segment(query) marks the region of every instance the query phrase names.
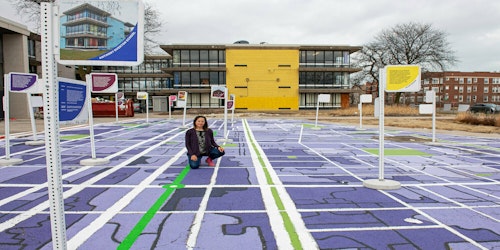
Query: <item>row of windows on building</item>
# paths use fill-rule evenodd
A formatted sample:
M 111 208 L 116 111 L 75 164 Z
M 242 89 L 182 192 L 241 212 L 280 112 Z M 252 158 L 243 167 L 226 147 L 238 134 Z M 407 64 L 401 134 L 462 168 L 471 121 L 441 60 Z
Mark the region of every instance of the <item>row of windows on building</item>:
M 464 89 L 465 89 L 467 94 L 468 93 L 478 92 L 478 86 L 469 86 L 465 88 L 460 86 L 453 86 L 453 90 L 456 91 L 458 91 L 460 93 L 464 93 Z M 490 89 L 491 89 L 491 93 L 500 93 L 500 87 L 483 87 L 483 93 L 490 93 Z M 442 87 L 434 87 L 428 88 L 433 90 L 437 93 L 446 92 L 450 90 L 450 86 L 446 86 Z
M 107 21 L 107 16 L 105 16 L 101 15 L 89 10 L 84 10 L 84 11 L 71 14 L 67 15 L 67 20 L 69 21 L 73 21 L 81 19 L 85 19 L 88 18 L 106 23 Z
M 452 100 L 451 101 L 456 102 L 475 103 L 479 101 L 478 99 L 479 97 L 475 95 L 469 95 L 465 96 L 461 95 L 454 95 Z M 482 102 L 500 102 L 500 95 L 496 95 L 492 96 L 483 96 L 482 98 Z M 440 101 L 450 101 L 450 97 L 448 94 L 446 94 L 440 98 Z
M 107 28 L 105 27 L 92 24 L 81 24 L 77 25 L 71 26 L 66 27 L 66 35 L 88 34 L 89 34 L 101 37 L 106 37 L 107 35 Z
M 173 67 L 224 67 L 226 61 L 225 54 L 225 50 L 173 50 Z M 299 64 L 302 67 L 347 67 L 350 63 L 349 51 L 300 51 Z
M 170 60 L 164 59 L 148 59 L 141 64 L 137 66 L 93 66 L 93 70 L 97 72 L 104 72 L 122 74 L 158 74 L 165 73 L 161 70 L 170 67 Z
M 490 96 L 483 96 L 482 98 L 475 95 L 453 95 L 451 99 L 447 92 L 446 94 L 438 96 L 436 101 L 439 103 L 466 103 L 489 102 L 500 102 L 500 95 Z M 406 96 L 403 94 L 401 98 L 401 103 L 423 103 L 424 101 L 424 97 L 422 96 Z M 417 100 L 417 102 L 414 101 Z
M 493 84 L 500 84 L 500 78 L 453 78 L 454 81 L 460 83 L 458 84 L 462 84 L 467 83 L 467 84 L 478 83 L 478 79 L 483 79 L 483 83 L 485 84 L 489 84 L 490 82 Z M 442 78 L 432 78 L 431 83 L 434 84 L 443 84 L 445 83 Z M 430 84 L 429 79 L 424 79 L 423 83 L 426 84 Z M 447 77 L 445 82 L 449 82 L 450 80 L 451 79 Z
M 226 58 L 225 55 L 225 50 L 174 50 L 172 55 L 173 59 L 173 67 L 225 67 Z
M 299 65 L 302 67 L 344 67 L 349 66 L 350 62 L 349 61 L 350 57 L 349 55 L 349 51 L 312 51 L 300 51 L 300 58 Z
M 224 106 L 223 100 L 219 99 L 211 98 L 211 96 L 206 94 L 198 93 L 189 93 L 189 97 L 187 101 L 187 106 L 194 108 L 211 108 L 211 107 L 215 108 L 219 107 Z M 303 93 L 299 95 L 299 108 L 315 108 L 317 105 L 317 101 L 318 95 L 314 93 Z M 337 108 L 341 106 L 341 98 L 340 94 L 331 94 L 330 102 L 320 103 L 320 107 L 327 108 Z
M 213 85 L 225 85 L 225 72 L 175 72 L 173 80 L 169 78 L 143 77 L 121 77 L 119 83 L 119 89 L 127 92 L 134 91 L 147 91 L 174 88 L 198 88 L 209 87 Z M 349 81 L 349 76 L 347 73 L 337 72 L 300 72 L 299 85 L 302 88 L 332 88 L 346 89 L 350 88 Z M 325 77 L 324 75 L 331 75 L 329 77 Z

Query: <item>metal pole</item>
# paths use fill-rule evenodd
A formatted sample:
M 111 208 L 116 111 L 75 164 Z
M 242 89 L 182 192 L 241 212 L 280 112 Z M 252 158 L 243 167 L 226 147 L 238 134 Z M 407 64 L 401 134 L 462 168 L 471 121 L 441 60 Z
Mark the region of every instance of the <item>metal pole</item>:
M 225 87 L 224 100 L 224 139 L 226 139 L 226 141 L 228 137 L 227 130 L 227 114 L 228 116 L 227 108 L 228 92 L 227 87 Z
M 5 158 L 6 160 L 10 160 L 10 109 L 10 101 L 9 97 L 10 91 L 10 82 L 8 82 L 8 76 L 6 73 L 4 76 L 4 99 L 5 105 L 3 106 L 4 110 L 5 133 Z
M 384 116 L 385 94 L 385 79 L 383 79 L 383 73 L 384 75 L 383 69 L 380 69 L 379 72 L 379 179 L 380 181 L 384 180 L 384 149 L 385 151 L 384 142 L 384 133 L 385 135 L 384 126 Z
M 359 113 L 360 111 L 359 116 L 360 122 L 359 126 L 361 130 L 362 128 L 362 104 L 360 101 L 359 106 Z
M 317 98 L 317 103 L 316 116 L 315 123 L 315 127 L 317 127 L 318 120 L 319 106 L 319 94 Z
M 86 75 L 86 90 L 88 98 L 87 97 L 88 103 L 87 105 L 88 109 L 89 131 L 90 140 L 91 146 L 91 151 L 92 159 L 96 159 L 96 150 L 95 145 L 94 126 L 93 118 L 92 101 L 91 93 L 92 83 L 92 79 L 90 75 Z
M 44 92 L 45 96 L 44 103 L 44 116 L 46 151 L 46 156 L 48 195 L 50 207 L 52 242 L 53 249 L 67 249 L 66 236 L 66 228 L 64 212 L 64 206 L 61 162 L 58 99 L 57 65 L 55 61 L 54 34 L 54 29 L 59 27 L 57 26 L 58 22 L 57 9 L 53 4 L 45 2 L 41 4 L 41 35 L 42 47 L 42 74 L 44 82 Z
M 436 136 L 436 132 L 435 134 L 436 128 L 436 96 L 434 90 L 433 93 L 433 99 L 432 104 L 433 108 L 432 117 L 432 142 L 435 142 Z
M 118 95 L 119 94 L 115 93 L 115 105 L 116 119 L 116 123 L 118 123 L 118 111 L 119 113 L 118 109 L 119 111 L 118 106 Z

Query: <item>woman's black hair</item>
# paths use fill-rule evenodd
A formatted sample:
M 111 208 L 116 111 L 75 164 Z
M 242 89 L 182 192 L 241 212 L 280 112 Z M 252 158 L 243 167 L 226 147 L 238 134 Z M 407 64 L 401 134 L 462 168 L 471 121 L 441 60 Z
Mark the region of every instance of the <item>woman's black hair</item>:
M 205 121 L 205 123 L 203 127 L 203 130 L 207 130 L 208 128 L 207 120 L 205 116 L 198 115 L 200 116 L 196 116 L 193 121 L 193 127 L 196 127 L 196 122 L 199 118 L 203 118 Z

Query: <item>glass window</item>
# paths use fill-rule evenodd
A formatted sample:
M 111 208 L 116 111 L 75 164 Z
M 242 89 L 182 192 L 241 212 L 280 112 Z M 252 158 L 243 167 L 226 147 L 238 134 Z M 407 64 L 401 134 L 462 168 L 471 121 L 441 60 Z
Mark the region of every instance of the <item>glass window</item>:
M 344 64 L 343 63 L 343 58 L 342 51 L 334 51 L 334 61 L 335 59 L 334 63 L 336 66 Z
M 199 60 L 201 68 L 202 67 L 208 67 L 209 65 L 209 54 L 208 50 L 200 50 L 200 55 Z
M 314 65 L 315 56 L 314 53 L 316 52 L 312 51 L 306 51 L 306 66 L 309 65 Z
M 198 66 L 200 62 L 200 51 L 198 50 L 190 50 L 190 66 Z
M 325 65 L 326 67 L 330 67 L 333 66 L 334 62 L 334 55 L 333 51 L 326 51 L 325 54 Z
M 302 63 L 306 63 L 306 51 L 300 51 L 300 61 L 298 62 Z
M 325 55 L 324 51 L 316 51 L 315 60 L 316 65 L 321 64 L 319 65 L 324 65 Z
M 190 51 L 188 50 L 181 50 L 181 54 L 180 58 L 181 62 L 181 66 L 186 66 L 188 65 L 190 61 L 189 62 L 190 56 Z
M 191 82 L 190 80 L 191 85 L 199 86 L 201 84 L 200 77 L 200 72 L 191 72 Z
M 209 62 L 210 66 L 217 66 L 218 64 L 218 57 L 219 51 L 217 50 L 210 50 L 209 53 Z
M 181 77 L 180 82 L 181 86 L 189 86 L 191 82 L 190 73 L 191 72 L 181 72 Z
M 219 54 L 218 61 L 220 64 L 225 64 L 226 60 L 225 62 L 225 50 L 219 50 Z

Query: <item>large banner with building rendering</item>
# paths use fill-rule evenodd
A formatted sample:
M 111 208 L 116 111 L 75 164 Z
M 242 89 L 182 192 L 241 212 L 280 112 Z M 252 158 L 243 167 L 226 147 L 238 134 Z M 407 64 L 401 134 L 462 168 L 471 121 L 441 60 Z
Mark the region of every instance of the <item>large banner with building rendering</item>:
M 144 49 L 144 41 L 143 37 L 144 31 L 144 8 L 142 0 L 122 0 L 118 1 L 90 0 L 85 1 L 77 0 L 59 0 L 59 13 L 58 17 L 59 25 L 59 47 L 58 62 L 67 65 L 87 65 L 102 66 L 106 65 L 123 66 L 132 66 L 141 64 L 143 60 Z

